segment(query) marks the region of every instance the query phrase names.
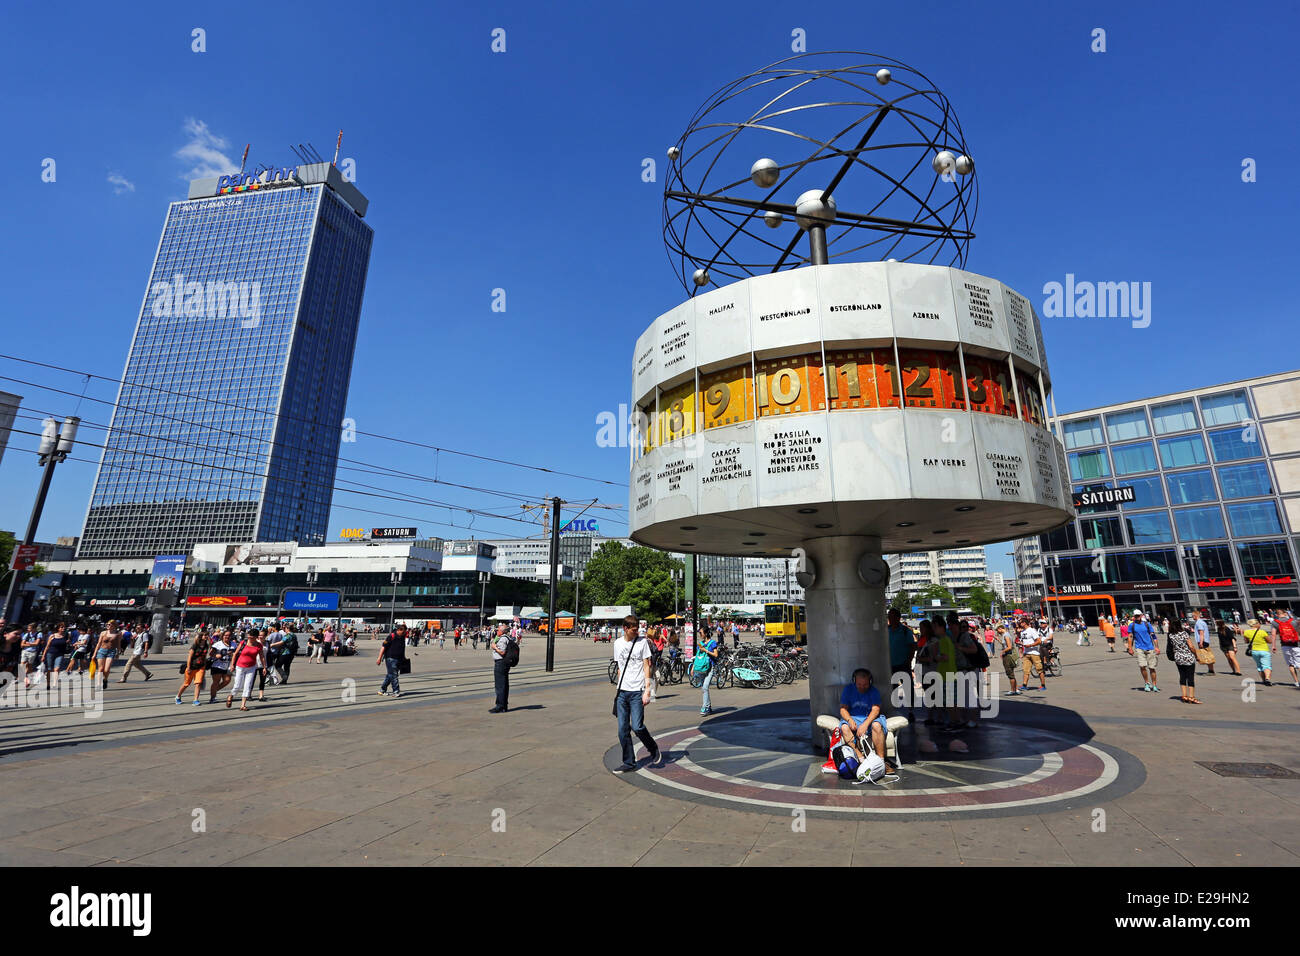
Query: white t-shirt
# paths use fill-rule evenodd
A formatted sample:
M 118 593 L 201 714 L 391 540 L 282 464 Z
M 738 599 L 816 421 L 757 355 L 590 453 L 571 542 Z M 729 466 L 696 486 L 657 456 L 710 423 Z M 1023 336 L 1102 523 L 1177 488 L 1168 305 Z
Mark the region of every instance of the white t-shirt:
M 643 662 L 651 657 L 651 644 L 646 638 L 639 638 L 634 642 L 630 642 L 624 637 L 620 637 L 613 643 L 613 656 L 620 669 L 620 677 L 617 690 L 641 692 L 645 689 L 645 671 Z
M 1023 653 L 1027 655 L 1040 656 L 1040 651 L 1038 645 L 1040 639 L 1038 631 L 1031 627 L 1026 627 L 1023 631 L 1021 637 L 1021 641 L 1023 648 Z
M 145 630 L 137 631 L 132 648 L 132 656 L 141 656 L 148 645 L 151 635 L 149 631 Z

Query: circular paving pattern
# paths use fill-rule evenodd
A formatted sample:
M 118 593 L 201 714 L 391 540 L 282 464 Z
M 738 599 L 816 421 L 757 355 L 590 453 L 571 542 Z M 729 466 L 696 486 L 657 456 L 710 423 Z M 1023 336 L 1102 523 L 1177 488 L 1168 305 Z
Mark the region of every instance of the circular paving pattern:
M 904 731 L 900 743 L 902 764 L 898 781 L 885 785 L 857 784 L 821 771 L 827 754 L 810 755 L 807 745 L 807 712 L 787 705 L 766 705 L 715 718 L 699 725 L 656 735 L 665 759 L 662 767 L 649 768 L 644 747 L 637 748 L 641 770 L 623 776 L 629 783 L 677 798 L 740 809 L 786 814 L 797 808 L 816 816 L 843 818 L 843 814 L 895 819 L 938 814 L 947 819 L 1022 815 L 1081 806 L 1093 807 L 1135 790 L 1145 780 L 1145 770 L 1135 756 L 1095 741 L 1081 719 L 1067 711 L 1031 705 L 1004 706 L 1001 715 L 957 736 L 969 748 L 965 753 L 949 749 L 954 736 L 932 733 L 924 725 Z M 605 755 L 610 769 L 620 760 L 617 746 Z M 937 752 L 923 752 L 932 743 Z

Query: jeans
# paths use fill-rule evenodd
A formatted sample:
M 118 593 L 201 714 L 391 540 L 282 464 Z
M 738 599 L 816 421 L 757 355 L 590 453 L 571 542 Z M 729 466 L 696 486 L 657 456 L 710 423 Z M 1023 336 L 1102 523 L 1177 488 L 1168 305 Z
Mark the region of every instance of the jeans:
M 658 752 L 658 747 L 651 734 L 646 730 L 643 719 L 644 711 L 642 699 L 642 691 L 619 691 L 615 703 L 615 710 L 618 722 L 618 731 L 622 754 L 622 761 L 625 766 L 635 764 L 634 748 L 630 739 L 633 732 L 652 755 Z
M 391 684 L 392 691 L 395 693 L 400 693 L 399 679 L 400 665 L 399 658 L 385 658 L 386 676 L 380 689 L 381 694 L 386 692 Z
M 703 693 L 701 709 L 703 713 L 711 710 L 711 705 L 709 689 L 714 677 L 714 668 L 710 666 L 704 679 L 702 687 Z
M 504 659 L 494 660 L 494 681 L 496 693 L 496 707 L 504 709 L 508 708 L 509 680 L 509 666 Z

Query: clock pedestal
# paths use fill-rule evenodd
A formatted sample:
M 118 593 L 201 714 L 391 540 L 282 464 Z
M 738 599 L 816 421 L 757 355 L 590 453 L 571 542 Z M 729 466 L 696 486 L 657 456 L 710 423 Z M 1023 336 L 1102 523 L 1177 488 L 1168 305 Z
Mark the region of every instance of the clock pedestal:
M 877 536 L 841 535 L 806 539 L 802 545 L 811 563 L 814 578 L 805 591 L 808 637 L 810 717 L 810 742 L 814 751 L 825 750 L 826 733 L 815 725 L 819 714 L 839 716 L 841 692 L 857 668 L 865 667 L 873 673 L 873 685 L 879 690 L 886 715 L 892 714 L 888 635 L 885 621 L 888 569 L 881 556 L 881 539 Z

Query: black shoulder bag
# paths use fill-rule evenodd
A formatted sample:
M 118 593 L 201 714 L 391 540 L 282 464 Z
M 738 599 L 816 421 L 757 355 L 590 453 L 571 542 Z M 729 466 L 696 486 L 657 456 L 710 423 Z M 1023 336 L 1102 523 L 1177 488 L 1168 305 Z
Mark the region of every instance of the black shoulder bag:
M 641 638 L 639 634 L 632 642 L 630 646 L 623 666 L 619 672 L 614 699 L 611 710 L 611 715 L 617 717 L 617 703 L 618 695 L 622 689 L 622 685 L 631 656 L 637 644 Z

